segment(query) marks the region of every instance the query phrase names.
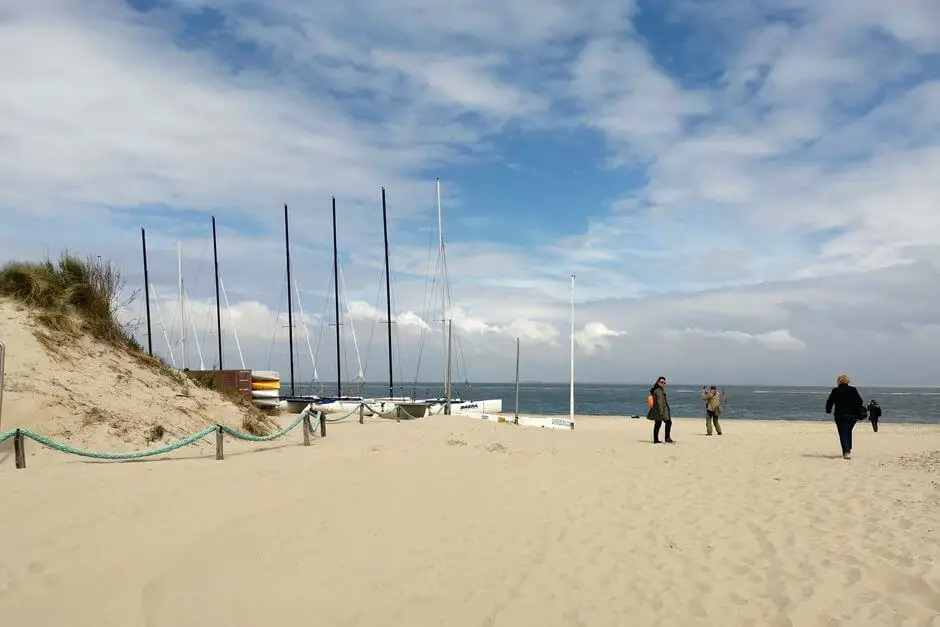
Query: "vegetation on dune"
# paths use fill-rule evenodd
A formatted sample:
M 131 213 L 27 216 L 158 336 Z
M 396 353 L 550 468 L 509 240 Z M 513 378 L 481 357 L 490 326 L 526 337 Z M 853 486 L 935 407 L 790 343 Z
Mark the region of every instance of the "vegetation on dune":
M 49 259 L 38 263 L 22 262 L 11 262 L 0 268 L 0 295 L 13 299 L 34 310 L 38 321 L 54 333 L 71 335 L 86 333 L 99 340 L 126 351 L 147 366 L 172 378 L 183 386 L 183 395 L 188 396 L 189 384 L 208 389 L 216 389 L 212 380 L 195 373 L 182 374 L 157 357 L 152 357 L 144 351 L 129 327 L 121 322 L 119 312 L 137 299 L 138 290 L 125 297 L 125 284 L 117 266 L 109 260 L 81 258 L 66 252 L 56 261 Z M 252 403 L 250 397 L 237 391 L 218 389 L 220 395 L 244 409 L 243 428 L 254 435 L 264 435 L 272 431 L 272 421 Z M 36 336 L 51 350 L 57 349 L 56 337 Z

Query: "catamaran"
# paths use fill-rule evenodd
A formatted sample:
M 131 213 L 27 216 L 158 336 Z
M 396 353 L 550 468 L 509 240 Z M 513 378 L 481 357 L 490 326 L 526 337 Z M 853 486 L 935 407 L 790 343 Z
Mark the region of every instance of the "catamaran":
M 497 413 L 502 411 L 502 399 L 473 400 L 453 397 L 451 385 L 452 319 L 448 317 L 447 300 L 447 281 L 443 229 L 440 178 L 436 182 L 436 192 L 438 223 L 438 236 L 439 277 L 441 305 L 442 339 L 442 344 L 444 356 L 444 393 L 441 397 L 421 399 L 428 404 L 427 414 L 432 415 L 457 412 L 462 413 Z

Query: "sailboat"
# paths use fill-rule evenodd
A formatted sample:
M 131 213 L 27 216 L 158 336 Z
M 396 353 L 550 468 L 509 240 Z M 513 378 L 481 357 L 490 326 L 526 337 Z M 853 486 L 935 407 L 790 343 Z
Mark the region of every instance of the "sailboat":
M 574 306 L 575 274 L 570 274 L 570 343 L 569 366 L 569 414 L 567 418 L 556 416 L 526 416 L 518 414 L 519 374 L 519 343 L 517 338 L 516 349 L 516 360 L 515 391 L 516 405 L 514 418 L 510 419 L 496 413 L 463 414 L 470 417 L 477 417 L 490 421 L 502 423 L 509 422 L 524 426 L 566 430 L 573 430 L 575 426 L 575 388 L 574 379 L 575 335 Z
M 492 399 L 475 401 L 451 396 L 451 378 L 452 346 L 451 341 L 452 319 L 448 317 L 447 302 L 447 287 L 442 215 L 440 178 L 436 182 L 436 194 L 438 219 L 439 269 L 439 280 L 441 292 L 441 317 L 443 334 L 444 364 L 443 368 L 444 380 L 444 396 L 422 400 L 429 404 L 427 413 L 431 415 L 456 412 L 461 413 L 498 413 L 502 411 L 502 399 Z
M 385 263 L 386 301 L 388 355 L 389 397 L 370 399 L 365 402 L 370 413 L 385 418 L 419 418 L 425 416 L 429 407 L 429 403 L 422 401 L 416 401 L 408 396 L 394 396 L 394 375 L 392 350 L 393 346 L 392 337 L 391 290 L 388 238 L 387 211 L 385 187 L 381 189 Z

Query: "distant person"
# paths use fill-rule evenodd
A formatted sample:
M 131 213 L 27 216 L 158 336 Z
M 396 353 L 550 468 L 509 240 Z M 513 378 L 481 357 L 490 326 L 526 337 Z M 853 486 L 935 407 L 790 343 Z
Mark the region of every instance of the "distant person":
M 722 411 L 721 406 L 721 398 L 715 385 L 708 388 L 703 388 L 702 396 L 705 403 L 706 417 L 706 435 L 710 437 L 713 433 L 713 426 L 717 435 L 722 435 L 719 418 Z
M 653 438 L 653 443 L 656 444 L 660 443 L 659 433 L 664 422 L 665 424 L 665 443 L 675 443 L 671 436 L 671 413 L 670 408 L 665 390 L 666 382 L 665 377 L 659 377 L 656 383 L 650 388 L 648 401 L 649 407 L 647 418 L 654 421 Z
M 872 399 L 867 406 L 869 418 L 874 432 L 878 432 L 878 421 L 883 412 L 882 409 L 876 400 Z
M 831 390 L 826 402 L 826 414 L 833 414 L 837 429 L 844 459 L 851 460 L 852 444 L 852 432 L 864 409 L 864 402 L 857 389 L 850 385 L 850 380 L 847 375 L 843 374 L 837 378 L 837 386 Z

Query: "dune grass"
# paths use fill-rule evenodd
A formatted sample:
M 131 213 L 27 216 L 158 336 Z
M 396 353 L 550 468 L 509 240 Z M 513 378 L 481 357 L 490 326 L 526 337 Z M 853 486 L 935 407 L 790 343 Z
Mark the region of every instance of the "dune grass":
M 0 294 L 19 302 L 34 310 L 37 320 L 50 330 L 58 334 L 71 335 L 86 333 L 97 339 L 131 354 L 147 366 L 171 377 L 185 386 L 190 383 L 208 389 L 215 389 L 194 373 L 192 377 L 182 375 L 163 361 L 146 353 L 129 329 L 120 320 L 119 313 L 136 299 L 139 291 L 125 295 L 126 286 L 118 267 L 109 260 L 82 258 L 66 252 L 55 261 L 48 259 L 39 263 L 11 262 L 0 268 Z M 244 410 L 242 426 L 246 431 L 258 435 L 266 435 L 273 427 L 272 421 L 243 394 L 228 390 L 214 390 Z M 45 344 L 52 350 L 57 343 L 46 338 Z

